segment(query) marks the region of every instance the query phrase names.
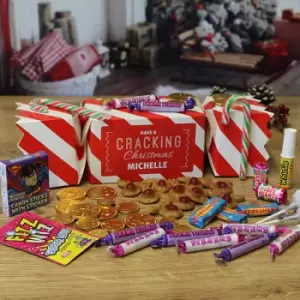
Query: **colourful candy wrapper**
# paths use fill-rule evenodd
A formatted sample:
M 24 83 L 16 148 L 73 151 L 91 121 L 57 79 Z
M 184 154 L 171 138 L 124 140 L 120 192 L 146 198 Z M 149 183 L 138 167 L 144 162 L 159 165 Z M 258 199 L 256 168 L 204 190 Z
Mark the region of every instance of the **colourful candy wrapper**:
M 204 228 L 220 211 L 222 211 L 226 204 L 226 202 L 224 199 L 215 197 L 217 198 L 212 198 L 207 201 L 204 205 L 202 205 L 200 209 L 192 214 L 189 218 L 189 222 L 190 224 L 200 228 Z
M 243 255 L 260 248 L 268 244 L 270 240 L 269 236 L 266 234 L 262 234 L 264 235 L 260 235 L 246 239 L 242 241 L 236 245 L 232 246 L 229 248 L 223 249 L 221 253 L 219 254 L 215 254 L 216 257 L 222 259 L 226 261 L 230 261 Z
M 228 223 L 247 223 L 248 215 L 243 213 L 238 212 L 229 208 L 225 207 L 223 210 L 216 215 L 217 219 Z M 206 203 L 206 204 L 210 204 L 214 202 L 214 198 L 210 198 Z M 202 205 L 201 207 L 203 207 Z
M 239 204 L 236 209 L 238 212 L 248 214 L 249 217 L 254 217 L 267 216 L 271 215 L 276 212 L 280 209 L 280 205 L 279 205 L 276 203 L 271 203 L 267 204 L 258 205 L 252 204 Z
M 269 225 L 249 224 L 222 224 L 222 228 L 223 234 L 238 233 L 238 234 L 247 235 L 253 235 L 270 234 L 281 233 L 286 229 L 284 228 L 279 228 L 278 226 L 274 225 Z
M 206 250 L 232 246 L 237 244 L 243 240 L 243 237 L 235 233 L 232 234 L 217 236 L 202 238 L 184 241 L 177 241 L 177 247 L 179 252 L 186 253 L 196 252 Z
M 129 228 L 116 232 L 109 233 L 108 235 L 103 238 L 98 240 L 95 244 L 95 247 L 99 247 L 103 245 L 113 245 L 124 242 L 133 238 L 141 234 L 160 228 L 168 229 L 172 229 L 174 227 L 172 223 L 168 222 L 165 222 L 161 224 L 156 223 L 142 226 L 140 226 L 133 228 Z
M 165 233 L 164 229 L 160 228 L 158 228 L 158 229 L 147 232 L 137 236 L 121 244 L 108 247 L 108 251 L 110 251 L 113 255 L 117 257 L 121 257 L 146 247 L 150 245 L 154 240 L 158 239 L 165 234 Z
M 281 205 L 286 203 L 287 201 L 287 190 L 284 188 L 282 188 L 266 184 L 261 184 L 257 189 L 256 194 L 258 199 L 270 202 L 274 202 Z
M 151 243 L 152 248 L 158 248 L 165 247 L 174 246 L 176 245 L 176 241 L 183 241 L 187 240 L 198 239 L 202 237 L 218 236 L 220 232 L 216 229 L 206 229 L 208 230 L 204 230 L 185 232 L 174 232 L 163 235 L 162 237 L 156 240 Z
M 262 184 L 268 184 L 268 177 L 269 167 L 267 163 L 265 162 L 259 162 L 261 163 L 256 163 L 253 168 L 253 174 L 254 172 L 253 181 L 253 190 L 256 191 L 258 187 Z
M 270 252 L 273 258 L 280 254 L 284 251 L 290 246 L 298 240 L 300 239 L 300 229 L 299 227 L 295 229 L 288 229 L 277 239 L 270 244 L 269 249 Z
M 67 227 L 63 225 L 39 216 L 29 212 L 24 212 L 5 225 L 0 230 L 0 243 L 13 248 L 25 251 L 48 260 L 64 266 L 68 264 L 93 244 L 98 239 L 90 235 Z

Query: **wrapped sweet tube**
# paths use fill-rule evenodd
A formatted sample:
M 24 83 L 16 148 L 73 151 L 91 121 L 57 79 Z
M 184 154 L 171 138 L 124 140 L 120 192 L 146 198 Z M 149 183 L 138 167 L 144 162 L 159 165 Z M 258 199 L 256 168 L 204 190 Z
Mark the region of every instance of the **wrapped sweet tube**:
M 264 162 L 259 162 L 261 163 L 256 163 L 253 168 L 254 175 L 253 178 L 253 190 L 256 191 L 258 187 L 262 184 L 268 184 L 268 176 L 269 168 L 268 164 Z
M 220 232 L 216 229 L 208 229 L 206 230 L 197 231 L 185 232 L 178 232 L 168 233 L 164 235 L 160 238 L 156 240 L 151 243 L 152 248 L 159 248 L 164 247 L 175 246 L 177 241 L 183 241 L 187 240 L 198 239 L 202 237 L 218 236 Z
M 107 251 L 111 252 L 114 256 L 119 257 L 125 256 L 130 253 L 134 252 L 150 245 L 154 240 L 158 239 L 165 234 L 165 233 L 164 229 L 160 228 L 141 234 L 125 242 L 118 245 L 109 246 Z
M 204 228 L 218 213 L 222 211 L 226 204 L 226 200 L 219 198 L 211 198 L 203 205 L 202 205 L 200 209 L 194 213 L 189 217 L 189 222 L 190 224 L 200 228 Z
M 216 257 L 222 259 L 226 261 L 230 261 L 243 255 L 260 248 L 268 244 L 269 244 L 270 238 L 268 235 L 264 234 L 263 235 L 259 235 L 246 239 L 235 245 L 229 248 L 223 249 L 221 253 L 219 254 L 215 254 Z
M 216 215 L 218 219 L 224 222 L 233 223 L 247 223 L 248 215 L 244 213 L 238 212 L 229 208 L 225 207 L 221 212 Z
M 296 228 L 298 229 L 290 229 L 292 230 L 287 229 L 281 236 L 270 244 L 269 247 L 270 254 L 271 254 L 273 259 L 284 251 L 290 246 L 298 240 L 300 239 L 300 228 Z
M 284 228 L 279 228 L 278 226 L 274 225 L 268 225 L 248 224 L 222 224 L 222 230 L 223 234 L 238 233 L 238 234 L 247 235 L 268 234 L 281 233 L 286 229 Z
M 259 205 L 249 204 L 239 204 L 236 209 L 238 212 L 247 214 L 250 218 L 251 217 L 268 216 L 273 214 L 276 212 L 280 209 L 280 205 L 279 205 L 276 203 L 270 203 L 268 204 Z
M 184 112 L 187 110 L 192 109 L 195 107 L 196 103 L 194 99 L 190 97 L 188 97 L 186 102 L 185 103 L 181 102 L 170 102 L 150 101 L 146 101 L 130 105 L 130 110 L 132 111 L 134 110 L 156 112 L 174 112 L 172 113 L 180 112 Z
M 287 190 L 283 188 L 280 188 L 275 186 L 264 184 L 262 184 L 257 188 L 256 195 L 258 199 L 270 202 L 274 202 L 280 205 L 285 204 L 287 201 Z
M 119 99 L 117 98 L 112 99 L 108 101 L 107 106 L 108 108 L 113 109 L 126 108 L 130 106 L 131 104 L 135 104 L 140 103 L 146 101 L 157 101 L 157 97 L 154 95 L 143 95 L 141 96 L 137 96 L 126 98 Z
M 210 249 L 214 249 L 232 246 L 237 244 L 243 240 L 243 237 L 242 237 L 235 233 L 232 234 L 209 237 L 190 240 L 184 241 L 177 241 L 177 248 L 179 252 L 186 253 L 196 252 Z
M 165 223 L 157 224 L 157 223 L 141 226 L 137 226 L 139 227 L 125 229 L 117 232 L 110 233 L 106 236 L 104 238 L 100 239 L 95 243 L 95 247 L 99 247 L 105 245 L 113 245 L 121 243 L 131 239 L 138 235 L 157 229 L 162 228 L 167 230 L 168 229 L 172 229 L 174 225 L 170 222 L 163 222 Z

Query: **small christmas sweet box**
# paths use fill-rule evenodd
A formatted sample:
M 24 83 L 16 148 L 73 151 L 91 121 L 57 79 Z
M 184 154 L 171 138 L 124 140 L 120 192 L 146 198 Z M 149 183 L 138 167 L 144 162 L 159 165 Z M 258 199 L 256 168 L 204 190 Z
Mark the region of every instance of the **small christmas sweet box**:
M 215 176 L 240 176 L 242 180 L 249 176 L 253 176 L 253 166 L 258 162 L 265 162 L 269 159 L 269 155 L 266 150 L 265 146 L 271 137 L 271 133 L 267 126 L 273 114 L 265 110 L 267 108 L 261 104 L 259 100 L 254 99 L 250 96 L 238 95 L 229 96 L 228 95 L 219 96 L 219 100 L 210 96 L 206 98 L 203 104 L 208 124 L 208 128 L 206 131 L 206 146 L 211 167 Z
M 22 131 L 23 135 L 18 144 L 19 149 L 25 154 L 32 153 L 43 150 L 48 154 L 49 161 L 50 188 L 79 184 L 83 174 L 86 162 L 85 143 L 85 136 L 82 129 L 80 118 L 76 115 L 63 109 L 49 107 L 46 113 L 42 110 L 34 109 L 28 104 L 23 104 L 19 103 L 17 106 L 17 112 L 16 116 L 18 117 L 17 126 Z
M 10 217 L 45 205 L 49 203 L 49 180 L 48 159 L 48 155 L 43 151 L 38 151 L 40 152 L 9 160 L 4 160 L 0 162 L 1 185 L 2 205 L 3 213 Z
M 87 153 L 88 179 L 90 183 L 114 183 L 121 179 L 134 181 L 138 181 L 149 178 L 174 178 L 182 176 L 189 176 L 202 177 L 204 165 L 205 121 L 204 112 L 199 108 L 195 108 L 184 113 L 174 113 L 130 112 L 127 108 L 115 110 L 109 110 L 104 107 L 102 99 L 88 99 L 83 101 L 84 107 L 92 110 L 106 113 L 112 116 L 110 119 L 102 121 L 92 120 L 87 138 Z

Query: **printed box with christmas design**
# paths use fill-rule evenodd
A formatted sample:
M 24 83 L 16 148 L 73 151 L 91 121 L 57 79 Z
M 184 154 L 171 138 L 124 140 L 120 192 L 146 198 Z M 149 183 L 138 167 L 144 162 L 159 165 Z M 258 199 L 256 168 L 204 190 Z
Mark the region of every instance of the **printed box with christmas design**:
M 151 178 L 175 178 L 181 176 L 189 176 L 202 177 L 204 168 L 205 124 L 205 115 L 199 107 L 184 113 L 162 113 L 140 112 L 130 112 L 129 109 L 108 110 L 104 107 L 102 99 L 88 99 L 83 101 L 84 107 L 96 111 L 105 112 L 111 115 L 110 119 L 104 121 L 92 120 L 87 138 L 87 153 L 88 179 L 90 183 L 114 183 L 121 179 L 135 181 Z
M 233 105 L 230 111 L 230 122 L 227 126 L 222 123 L 222 115 L 224 107 L 224 103 L 215 103 L 214 97 L 210 96 L 205 99 L 203 105 L 208 124 L 206 132 L 206 147 L 210 164 L 214 175 L 224 177 L 229 176 L 238 177 L 240 173 L 241 161 L 242 141 L 244 114 L 242 105 L 238 104 Z M 261 104 L 259 100 L 254 99 L 250 96 L 243 96 L 243 100 L 245 100 L 250 104 L 251 110 L 250 139 L 250 145 L 248 159 L 247 176 L 253 176 L 253 166 L 258 162 L 267 162 L 269 158 L 269 154 L 265 148 L 265 146 L 271 137 L 271 133 L 268 127 L 268 124 L 273 114 L 267 111 L 265 106 Z
M 32 110 L 29 104 L 17 103 L 17 126 L 22 131 L 23 135 L 18 144 L 19 149 L 26 155 L 32 153 L 40 151 L 44 151 L 48 154 L 49 164 L 49 180 L 51 188 L 79 184 L 81 180 L 86 164 L 86 143 L 85 139 L 87 130 L 82 129 L 81 119 L 77 116 L 73 116 L 72 114 L 61 109 L 49 108 L 47 113 L 38 112 Z

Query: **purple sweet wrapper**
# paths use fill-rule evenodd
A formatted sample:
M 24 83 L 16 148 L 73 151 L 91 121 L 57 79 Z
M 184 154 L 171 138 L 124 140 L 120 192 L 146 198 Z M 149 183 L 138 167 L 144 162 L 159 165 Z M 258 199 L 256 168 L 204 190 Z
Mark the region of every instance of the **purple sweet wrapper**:
M 148 225 L 125 229 L 118 232 L 110 233 L 106 236 L 104 238 L 100 239 L 95 243 L 95 247 L 100 247 L 104 245 L 113 245 L 125 242 L 141 234 L 160 228 L 166 229 L 170 229 L 173 228 L 173 224 L 169 222 L 165 222 L 161 224 L 154 223 L 156 224 L 150 224 Z
M 178 240 L 179 241 L 184 241 L 188 240 L 197 239 L 203 237 L 218 236 L 220 232 L 216 229 L 208 229 L 206 230 L 187 232 L 178 232 L 168 233 L 164 235 L 160 238 L 152 242 L 151 245 L 152 248 L 159 248 L 164 247 L 175 246 Z
M 253 236 L 255 237 L 245 239 L 245 240 L 236 245 L 229 248 L 223 249 L 220 254 L 214 254 L 216 258 L 222 259 L 226 261 L 230 261 L 243 255 L 260 248 L 269 244 L 270 240 L 274 239 L 274 235 L 270 235 L 264 234 L 263 235 Z

